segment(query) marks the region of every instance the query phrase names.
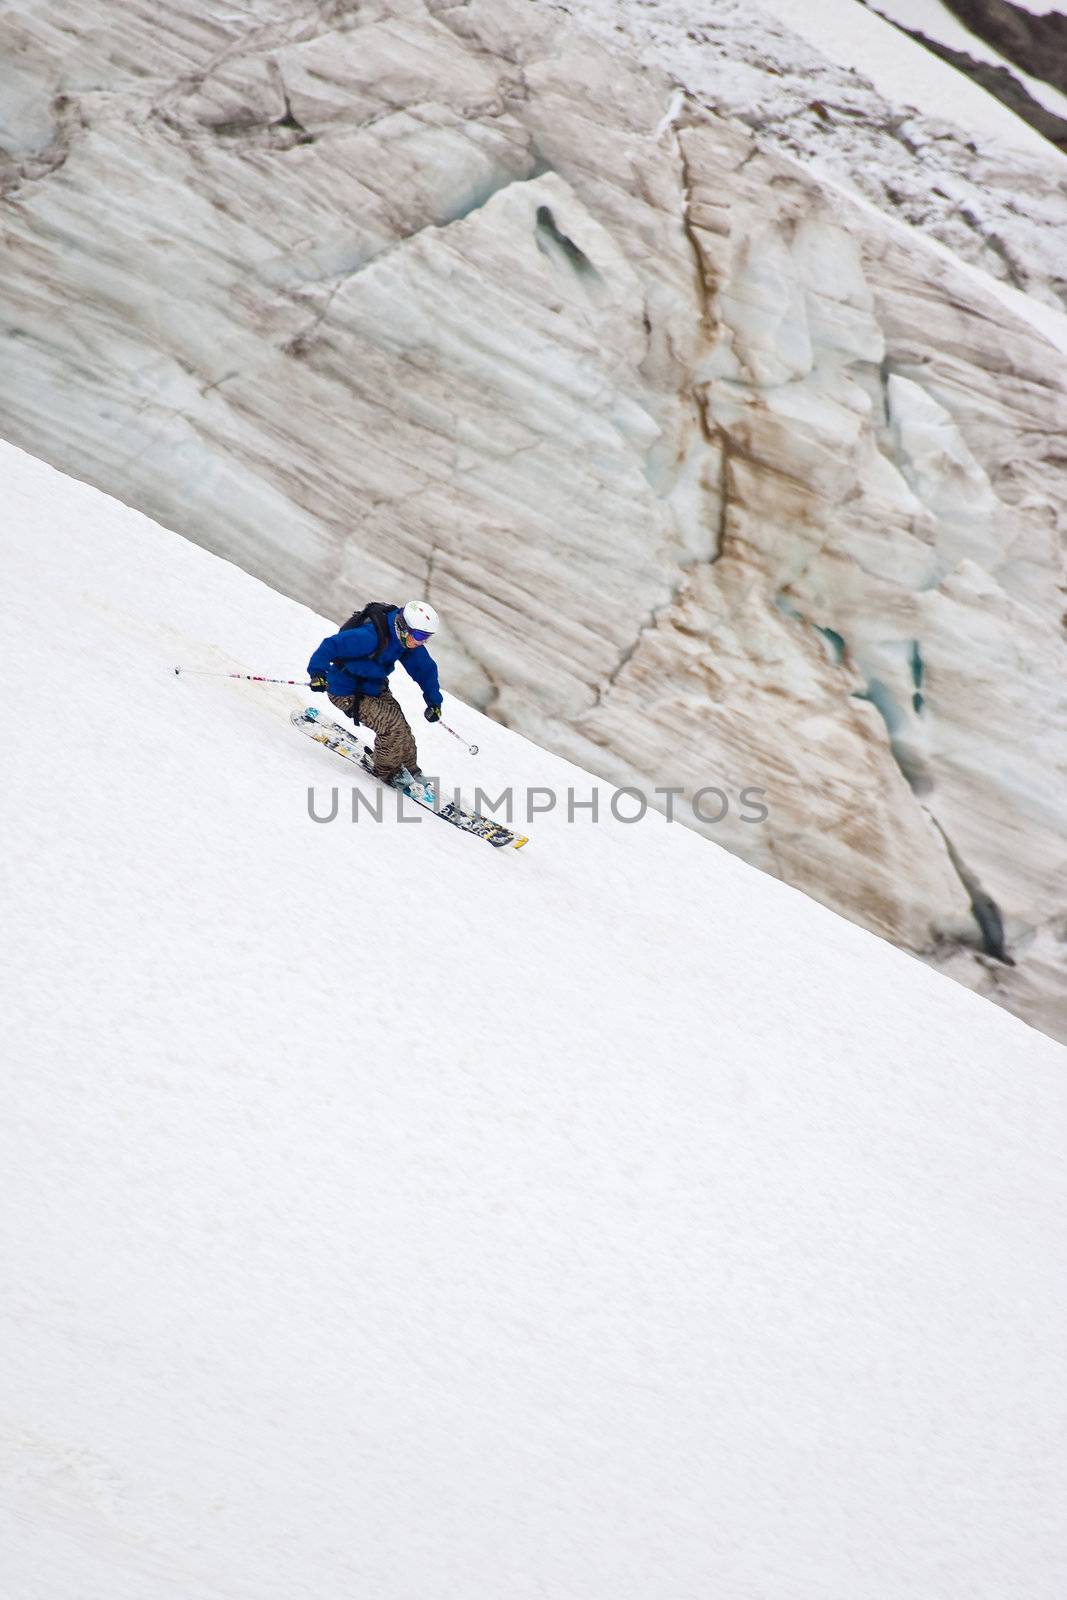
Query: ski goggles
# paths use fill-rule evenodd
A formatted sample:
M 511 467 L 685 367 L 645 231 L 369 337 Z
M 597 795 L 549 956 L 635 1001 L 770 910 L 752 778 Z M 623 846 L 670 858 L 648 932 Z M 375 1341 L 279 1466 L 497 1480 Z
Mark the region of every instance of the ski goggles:
M 404 623 L 403 627 L 408 636 L 421 644 L 424 643 L 432 637 L 432 632 L 416 629 Z

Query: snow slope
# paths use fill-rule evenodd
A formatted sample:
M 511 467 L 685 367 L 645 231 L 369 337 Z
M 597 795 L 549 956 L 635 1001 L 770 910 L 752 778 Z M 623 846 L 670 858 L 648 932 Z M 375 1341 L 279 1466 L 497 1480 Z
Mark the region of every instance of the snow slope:
M 790 1600 L 1063 1594 L 1065 1194 L 1066 1051 L 1027 1026 L 678 825 L 538 821 L 526 851 L 498 853 L 431 818 L 414 825 L 310 821 L 306 790 L 350 789 L 351 772 L 288 726 L 301 691 L 173 673 L 174 663 L 297 677 L 325 622 L 133 511 L 3 445 L 3 810 L 5 1070 L 0 1580 L 9 1600 L 527 1600 Z M 585 775 L 451 701 L 446 712 L 482 746 L 477 760 L 421 723 L 423 761 L 463 780 L 589 787 Z

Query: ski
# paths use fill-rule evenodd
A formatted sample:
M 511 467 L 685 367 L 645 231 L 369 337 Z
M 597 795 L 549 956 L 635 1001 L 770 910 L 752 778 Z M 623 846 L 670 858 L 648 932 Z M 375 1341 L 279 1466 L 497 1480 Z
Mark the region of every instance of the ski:
M 462 831 L 484 839 L 496 848 L 511 847 L 518 849 L 528 843 L 528 836 L 517 836 L 514 831 L 502 824 L 461 807 L 450 801 L 438 808 L 437 799 L 429 785 L 420 785 L 415 782 L 395 782 L 385 786 L 395 788 L 413 802 Z M 317 708 L 309 707 L 290 713 L 290 721 L 309 737 L 360 768 L 379 782 L 383 782 L 372 770 L 372 753 L 355 732 L 321 716 Z

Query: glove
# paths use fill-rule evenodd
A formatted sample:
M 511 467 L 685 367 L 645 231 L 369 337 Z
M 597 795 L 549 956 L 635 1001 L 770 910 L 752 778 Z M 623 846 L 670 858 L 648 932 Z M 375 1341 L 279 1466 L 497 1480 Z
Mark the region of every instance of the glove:
M 327 688 L 327 682 L 326 678 L 323 674 L 319 673 L 314 675 L 310 678 L 309 685 L 312 692 L 319 693 L 326 692 Z
M 428 705 L 424 712 L 424 716 L 427 721 L 432 723 L 440 721 L 442 714 L 442 705 Z

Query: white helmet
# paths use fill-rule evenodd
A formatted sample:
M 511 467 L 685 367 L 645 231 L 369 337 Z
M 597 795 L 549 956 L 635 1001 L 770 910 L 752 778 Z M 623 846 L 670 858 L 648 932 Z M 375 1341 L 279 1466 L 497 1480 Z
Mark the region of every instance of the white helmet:
M 426 602 L 414 600 L 404 604 L 399 620 L 404 628 L 419 643 L 426 642 L 439 628 L 439 619 L 435 609 Z

